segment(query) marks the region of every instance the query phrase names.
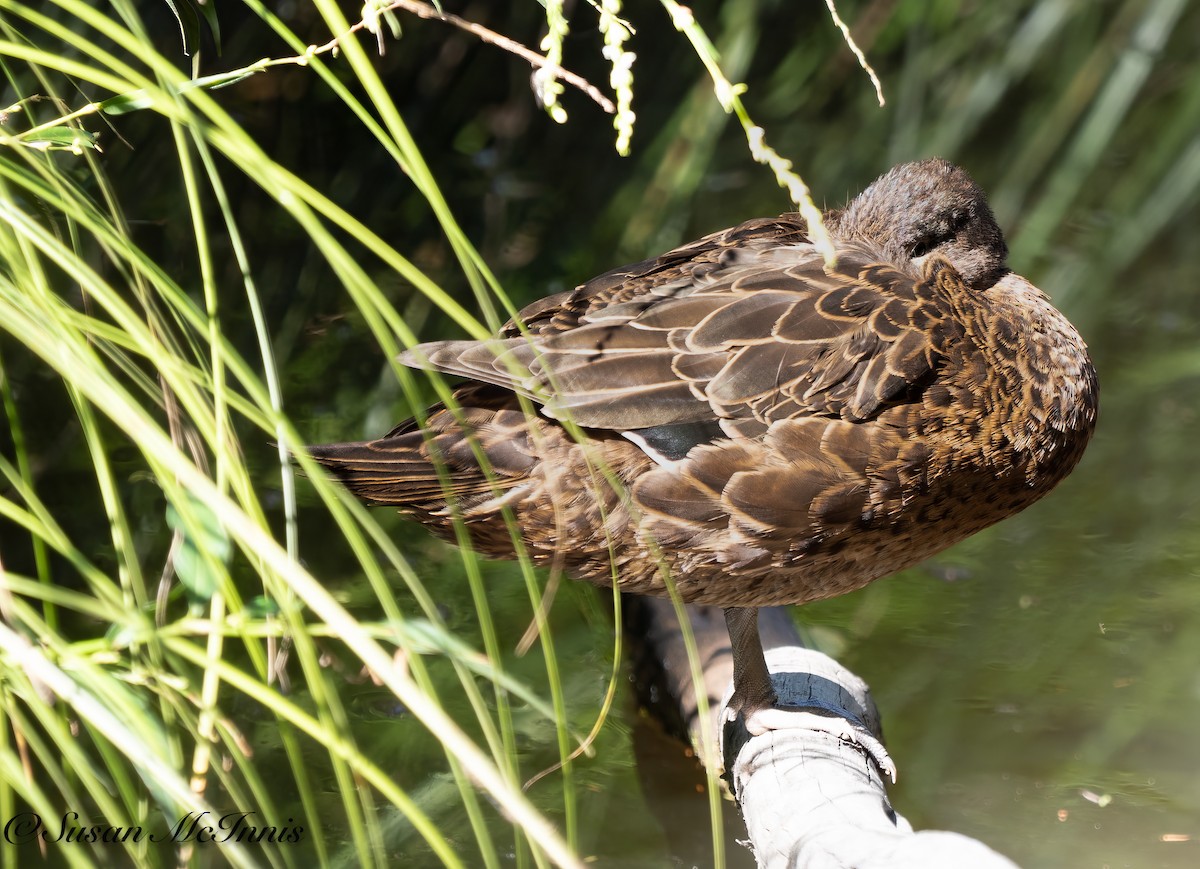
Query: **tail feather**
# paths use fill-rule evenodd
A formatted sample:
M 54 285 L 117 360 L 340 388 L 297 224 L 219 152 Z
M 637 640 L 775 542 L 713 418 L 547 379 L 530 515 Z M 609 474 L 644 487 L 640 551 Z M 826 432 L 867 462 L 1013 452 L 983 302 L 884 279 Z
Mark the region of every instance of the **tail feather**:
M 537 460 L 529 443 L 528 422 L 513 393 L 487 386 L 472 386 L 458 390 L 459 408 L 455 413 L 443 407 L 432 409 L 423 431 L 412 420 L 399 426 L 386 436 L 374 441 L 310 446 L 305 449 L 313 459 L 360 498 L 379 504 L 392 505 L 421 512 L 440 512 L 450 499 L 460 501 L 492 496 L 527 479 Z
M 434 464 L 429 459 L 419 432 L 368 442 L 331 444 L 306 447 L 307 454 L 357 496 L 376 503 L 400 505 L 443 495 L 443 487 Z

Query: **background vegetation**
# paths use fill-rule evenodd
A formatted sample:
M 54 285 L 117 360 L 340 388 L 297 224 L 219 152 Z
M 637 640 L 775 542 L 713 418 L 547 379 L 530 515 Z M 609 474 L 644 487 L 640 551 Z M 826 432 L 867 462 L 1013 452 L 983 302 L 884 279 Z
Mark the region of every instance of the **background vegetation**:
M 569 583 L 557 588 L 538 640 L 522 642 L 539 609 L 543 576 L 459 554 L 385 511 L 366 511 L 317 479 L 296 479 L 278 445 L 374 437 L 436 397 L 437 385 L 402 375 L 389 360 L 405 341 L 476 333 L 503 310 L 736 221 L 793 207 L 714 95 L 709 75 L 662 5 L 632 7 L 636 123 L 630 157 L 617 155 L 609 116 L 570 87 L 560 97 L 571 121 L 558 125 L 533 100 L 529 65 L 461 30 L 400 14 L 401 36 L 360 34 L 333 51 L 233 81 L 219 77 L 267 58 L 294 58 L 348 30 L 359 6 L 333 3 L 0 2 L 0 122 L 0 662 L 0 821 L 35 811 L 55 830 L 66 809 L 88 822 L 165 830 L 188 811 L 256 811 L 252 824 L 304 827 L 303 842 L 187 851 L 194 865 L 546 864 L 567 850 L 624 866 L 713 863 L 707 803 L 690 762 L 638 715 L 621 672 L 606 595 Z M 1101 428 L 1081 467 L 1053 497 L 918 570 L 799 613 L 815 640 L 872 684 L 902 776 L 893 800 L 915 824 L 973 834 L 1028 866 L 1194 866 L 1199 858 L 1199 506 L 1194 442 L 1200 386 L 1197 189 L 1200 184 L 1200 4 L 1186 0 L 1044 0 L 998 3 L 939 0 L 843 0 L 839 9 L 885 85 L 885 109 L 820 4 L 715 0 L 691 5 L 755 121 L 810 182 L 818 203 L 839 204 L 896 161 L 940 153 L 966 166 L 987 191 L 1010 240 L 1012 265 L 1047 290 L 1089 340 L 1103 381 Z M 602 87 L 610 75 L 595 9 L 571 3 L 562 63 Z M 446 9 L 535 48 L 547 28 L 543 5 L 458 2 Z M 169 864 L 170 847 L 142 844 L 45 845 L 50 864 Z M 588 755 L 560 765 L 599 718 L 614 684 L 617 695 Z M 0 864 L 28 866 L 39 845 L 0 845 Z M 183 86 L 188 77 L 217 75 L 222 89 Z M 726 836 L 730 861 L 746 858 Z

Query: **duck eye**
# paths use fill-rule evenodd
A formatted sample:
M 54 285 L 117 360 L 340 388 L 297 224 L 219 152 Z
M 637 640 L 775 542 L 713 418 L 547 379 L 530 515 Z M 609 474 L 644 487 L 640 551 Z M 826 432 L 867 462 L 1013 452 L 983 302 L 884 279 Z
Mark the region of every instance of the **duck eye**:
M 920 258 L 930 253 L 936 246 L 936 239 L 932 237 L 925 237 L 912 246 L 910 257 L 914 259 Z

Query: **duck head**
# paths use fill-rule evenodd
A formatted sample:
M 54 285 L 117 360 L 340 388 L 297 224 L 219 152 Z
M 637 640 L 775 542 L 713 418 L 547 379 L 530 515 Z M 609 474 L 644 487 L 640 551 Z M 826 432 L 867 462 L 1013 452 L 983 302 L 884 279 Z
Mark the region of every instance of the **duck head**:
M 831 232 L 840 240 L 865 242 L 876 247 L 899 267 L 913 266 L 919 274 L 925 261 L 938 254 L 955 266 L 966 284 L 977 291 L 985 291 L 1010 270 L 1006 266 L 1007 247 L 984 194 L 965 171 L 944 159 L 935 158 L 898 165 L 877 179 L 843 210 L 830 216 Z

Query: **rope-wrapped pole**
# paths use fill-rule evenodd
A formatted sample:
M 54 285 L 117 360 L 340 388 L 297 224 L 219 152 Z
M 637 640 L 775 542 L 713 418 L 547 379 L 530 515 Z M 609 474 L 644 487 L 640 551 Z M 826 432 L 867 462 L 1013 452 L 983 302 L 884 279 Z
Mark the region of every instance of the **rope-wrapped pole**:
M 678 619 L 669 601 L 627 598 L 627 606 L 635 608 L 643 655 L 662 666 L 661 683 L 673 700 L 681 723 L 696 743 L 702 726 L 713 726 L 724 738 L 725 776 L 742 812 L 758 865 L 770 869 L 832 869 L 850 866 L 865 869 L 1015 869 L 1014 863 L 977 841 L 953 832 L 914 831 L 909 823 L 892 809 L 887 797 L 884 772 L 894 772 L 883 746 L 879 717 L 866 684 L 842 665 L 820 652 L 804 648 L 785 608 L 764 608 L 759 614 L 759 628 L 780 706 L 800 708 L 795 726 L 754 736 L 725 721 L 723 700 L 728 698 L 733 666 L 722 610 L 710 607 L 687 607 L 714 720 L 702 723 Z

